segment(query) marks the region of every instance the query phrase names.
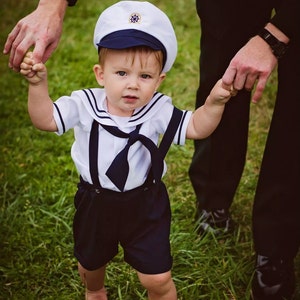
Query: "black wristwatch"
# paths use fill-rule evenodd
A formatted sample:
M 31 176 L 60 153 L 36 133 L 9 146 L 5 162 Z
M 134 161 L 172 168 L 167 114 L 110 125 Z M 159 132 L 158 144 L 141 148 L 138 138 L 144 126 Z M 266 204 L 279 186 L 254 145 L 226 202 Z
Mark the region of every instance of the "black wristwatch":
M 285 43 L 280 41 L 268 31 L 268 30 L 264 28 L 257 34 L 268 43 L 273 53 L 276 57 L 278 59 L 282 57 L 285 53 L 288 47 L 288 44 Z
M 68 6 L 74 6 L 76 4 L 77 0 L 67 0 L 68 4 Z

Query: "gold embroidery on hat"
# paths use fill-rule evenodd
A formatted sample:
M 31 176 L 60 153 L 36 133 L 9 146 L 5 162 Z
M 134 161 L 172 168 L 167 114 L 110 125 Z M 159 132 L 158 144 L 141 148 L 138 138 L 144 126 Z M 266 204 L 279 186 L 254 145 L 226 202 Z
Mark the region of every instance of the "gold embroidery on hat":
M 129 23 L 140 23 L 141 21 L 141 15 L 138 13 L 132 13 L 129 18 Z

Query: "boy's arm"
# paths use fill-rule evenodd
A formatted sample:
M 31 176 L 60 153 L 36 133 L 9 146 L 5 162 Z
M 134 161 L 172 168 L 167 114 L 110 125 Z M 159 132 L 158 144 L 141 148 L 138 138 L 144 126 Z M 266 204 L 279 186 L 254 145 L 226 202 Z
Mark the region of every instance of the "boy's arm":
M 215 130 L 219 123 L 222 117 L 226 102 L 234 95 L 233 91 L 225 89 L 222 85 L 222 80 L 219 80 L 214 87 L 207 98 L 204 104 L 195 111 L 192 115 L 187 128 L 187 133 L 186 137 L 189 139 L 202 139 L 207 137 Z
M 47 72 L 45 65 L 43 63 L 33 64 L 32 53 L 28 53 L 21 64 L 21 68 L 20 73 L 23 74 L 29 83 L 28 102 L 28 111 L 32 122 L 35 127 L 41 130 L 48 131 L 57 131 L 57 126 L 53 116 L 53 103 L 48 93 Z

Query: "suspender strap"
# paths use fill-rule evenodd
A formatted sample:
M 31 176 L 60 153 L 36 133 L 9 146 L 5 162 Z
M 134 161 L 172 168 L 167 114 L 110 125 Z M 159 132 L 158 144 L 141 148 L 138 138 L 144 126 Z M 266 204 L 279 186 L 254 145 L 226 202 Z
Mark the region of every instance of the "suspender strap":
M 174 107 L 171 119 L 169 123 L 166 131 L 159 146 L 159 149 L 162 159 L 164 159 L 171 145 L 177 130 L 182 118 L 183 112 L 174 106 Z
M 99 181 L 98 170 L 98 150 L 99 142 L 98 135 L 99 137 L 98 131 L 98 127 L 99 127 L 98 123 L 94 120 L 92 124 L 89 143 L 89 168 L 92 181 L 95 186 L 101 186 Z

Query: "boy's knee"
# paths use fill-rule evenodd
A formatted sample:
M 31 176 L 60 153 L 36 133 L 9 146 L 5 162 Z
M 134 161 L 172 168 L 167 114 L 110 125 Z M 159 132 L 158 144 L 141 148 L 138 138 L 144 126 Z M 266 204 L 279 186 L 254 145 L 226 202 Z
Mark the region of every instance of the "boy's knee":
M 139 278 L 142 285 L 150 292 L 152 291 L 156 293 L 161 293 L 163 294 L 169 290 L 173 288 L 174 284 L 171 276 L 171 272 L 170 271 L 168 272 L 159 274 L 151 275 L 153 274 L 148 274 L 138 273 Z

